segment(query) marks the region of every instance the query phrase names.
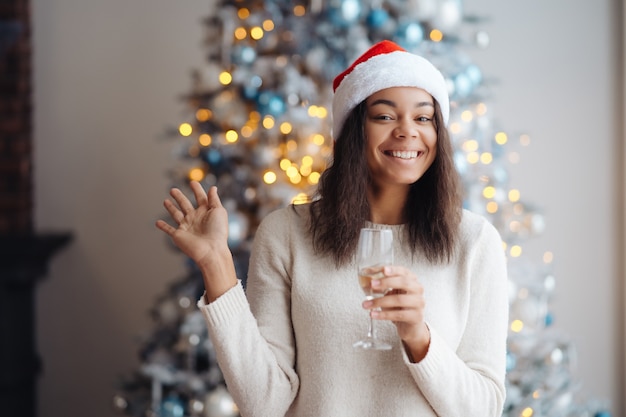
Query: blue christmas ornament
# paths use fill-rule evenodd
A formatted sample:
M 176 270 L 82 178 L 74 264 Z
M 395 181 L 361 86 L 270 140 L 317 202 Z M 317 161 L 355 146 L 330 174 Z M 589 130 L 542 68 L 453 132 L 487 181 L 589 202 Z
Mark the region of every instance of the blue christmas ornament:
M 258 95 L 257 99 L 258 111 L 263 115 L 271 115 L 275 117 L 282 115 L 286 110 L 286 104 L 282 97 L 275 93 L 268 91 L 264 91 Z
M 160 417 L 184 417 L 184 404 L 182 400 L 176 396 L 170 395 L 163 400 L 161 404 Z
M 253 63 L 257 56 L 256 50 L 250 46 L 238 46 L 233 48 L 232 53 L 232 59 L 234 63 L 241 64 L 245 64 L 249 65 Z
M 552 313 L 548 312 L 545 317 L 544 323 L 545 321 L 545 326 L 547 327 L 553 324 L 554 320 L 554 315 L 553 317 Z
M 328 17 L 333 25 L 344 28 L 354 24 L 359 20 L 362 10 L 360 1 L 356 0 L 332 0 L 328 6 Z
M 468 96 L 471 94 L 473 87 L 472 82 L 468 76 L 464 73 L 460 73 L 455 76 L 454 80 L 455 88 L 455 92 L 458 97 L 463 98 Z
M 608 411 L 599 411 L 594 414 L 594 417 L 612 417 L 611 413 Z
M 262 78 L 257 75 L 253 75 L 248 79 L 243 87 L 242 92 L 243 96 L 247 99 L 256 100 L 260 88 L 262 84 Z
M 366 19 L 367 25 L 372 29 L 378 29 L 382 27 L 388 21 L 390 16 L 386 10 L 378 8 L 379 9 L 372 9 L 368 15 Z
M 419 45 L 423 41 L 424 35 L 424 31 L 422 27 L 419 23 L 415 22 L 407 22 L 400 24 L 395 34 L 394 39 L 398 44 L 404 48 L 409 50 Z
M 223 158 L 222 153 L 215 149 L 208 149 L 204 154 L 204 158 L 209 165 L 211 166 L 215 166 L 219 165 L 222 161 Z
M 474 86 L 478 86 L 482 81 L 482 73 L 479 67 L 473 64 L 471 64 L 466 68 L 465 72 L 468 77 L 473 84 Z
M 249 223 L 245 215 L 238 211 L 234 211 L 236 212 L 229 213 L 228 222 L 228 237 L 227 242 L 229 247 L 232 249 L 236 248 L 242 244 L 245 240 L 247 236 Z

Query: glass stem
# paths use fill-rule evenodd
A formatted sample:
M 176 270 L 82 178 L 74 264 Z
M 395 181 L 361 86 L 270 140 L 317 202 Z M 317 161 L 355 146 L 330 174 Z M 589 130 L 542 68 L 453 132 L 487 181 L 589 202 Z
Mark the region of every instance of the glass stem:
M 374 320 L 370 313 L 369 318 L 368 338 L 371 339 L 376 339 L 376 333 L 375 329 Z

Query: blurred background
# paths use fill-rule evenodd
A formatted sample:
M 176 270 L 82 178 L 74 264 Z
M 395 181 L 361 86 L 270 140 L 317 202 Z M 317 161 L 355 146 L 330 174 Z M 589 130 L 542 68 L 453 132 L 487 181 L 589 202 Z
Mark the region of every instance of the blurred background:
M 44 367 L 38 382 L 38 408 L 40 417 L 116 416 L 110 403 L 117 376 L 138 367 L 138 342 L 152 325 L 149 310 L 168 285 L 185 274 L 185 262 L 154 227 L 171 182 L 168 173 L 179 159 L 163 133 L 186 118 L 182 97 L 190 88 L 192 70 L 206 62 L 202 41 L 205 35 L 203 21 L 215 5 L 211 0 L 86 2 L 78 0 L 32 0 L 34 104 L 34 221 L 36 231 L 71 231 L 74 240 L 52 260 L 48 274 L 36 291 L 36 342 Z M 528 133 L 531 143 L 520 152 L 521 159 L 511 170 L 511 181 L 525 198 L 538 204 L 545 214 L 546 232 L 529 244 L 528 254 L 539 258 L 546 249 L 554 255 L 553 269 L 556 282 L 553 304 L 554 324 L 572 339 L 577 351 L 576 378 L 581 381 L 583 396 L 607 401 L 614 417 L 624 416 L 624 383 L 623 184 L 623 46 L 623 4 L 618 0 L 568 1 L 465 0 L 464 11 L 489 18 L 480 25 L 490 34 L 488 48 L 467 51 L 486 76 L 496 80 L 492 107 L 498 122 L 512 131 Z

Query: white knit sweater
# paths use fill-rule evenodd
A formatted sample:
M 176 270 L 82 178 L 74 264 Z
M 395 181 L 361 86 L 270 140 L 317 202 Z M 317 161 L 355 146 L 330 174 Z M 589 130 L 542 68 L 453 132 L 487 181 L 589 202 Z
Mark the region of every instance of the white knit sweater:
M 207 306 L 201 298 L 198 304 L 204 316 L 229 390 L 244 417 L 349 417 L 384 416 L 495 417 L 501 415 L 505 394 L 504 386 L 506 342 L 508 319 L 508 285 L 504 254 L 497 230 L 483 218 L 464 210 L 456 256 L 450 264 L 433 266 L 419 253 L 412 257 L 404 243 L 404 226 L 368 225 L 393 230 L 395 264 L 408 267 L 417 274 L 425 289 L 426 308 L 425 317 L 432 336 L 427 356 L 418 363 L 410 363 L 393 324 L 386 321 L 376 321 L 379 337 L 393 345 L 391 351 L 355 351 L 351 345 L 366 334 L 368 314 L 361 306 L 364 297 L 359 287 L 354 263 L 337 270 L 331 258 L 315 256 L 307 232 L 308 206 L 281 209 L 266 216 L 256 233 L 245 295 L 240 284 Z

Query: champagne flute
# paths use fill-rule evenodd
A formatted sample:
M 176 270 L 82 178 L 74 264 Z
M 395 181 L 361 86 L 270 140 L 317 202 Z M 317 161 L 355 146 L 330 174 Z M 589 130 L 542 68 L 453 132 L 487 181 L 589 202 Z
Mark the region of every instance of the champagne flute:
M 393 237 L 391 229 L 383 229 L 363 228 L 360 232 L 356 256 L 356 260 L 358 271 L 358 280 L 367 300 L 370 300 L 384 296 L 389 289 L 372 289 L 371 284 L 372 279 L 379 279 L 384 277 L 383 270 L 384 266 L 393 264 Z M 387 350 L 391 349 L 391 345 L 377 339 L 374 321 L 370 316 L 368 332 L 366 337 L 358 342 L 354 343 L 353 347 L 358 349 Z

